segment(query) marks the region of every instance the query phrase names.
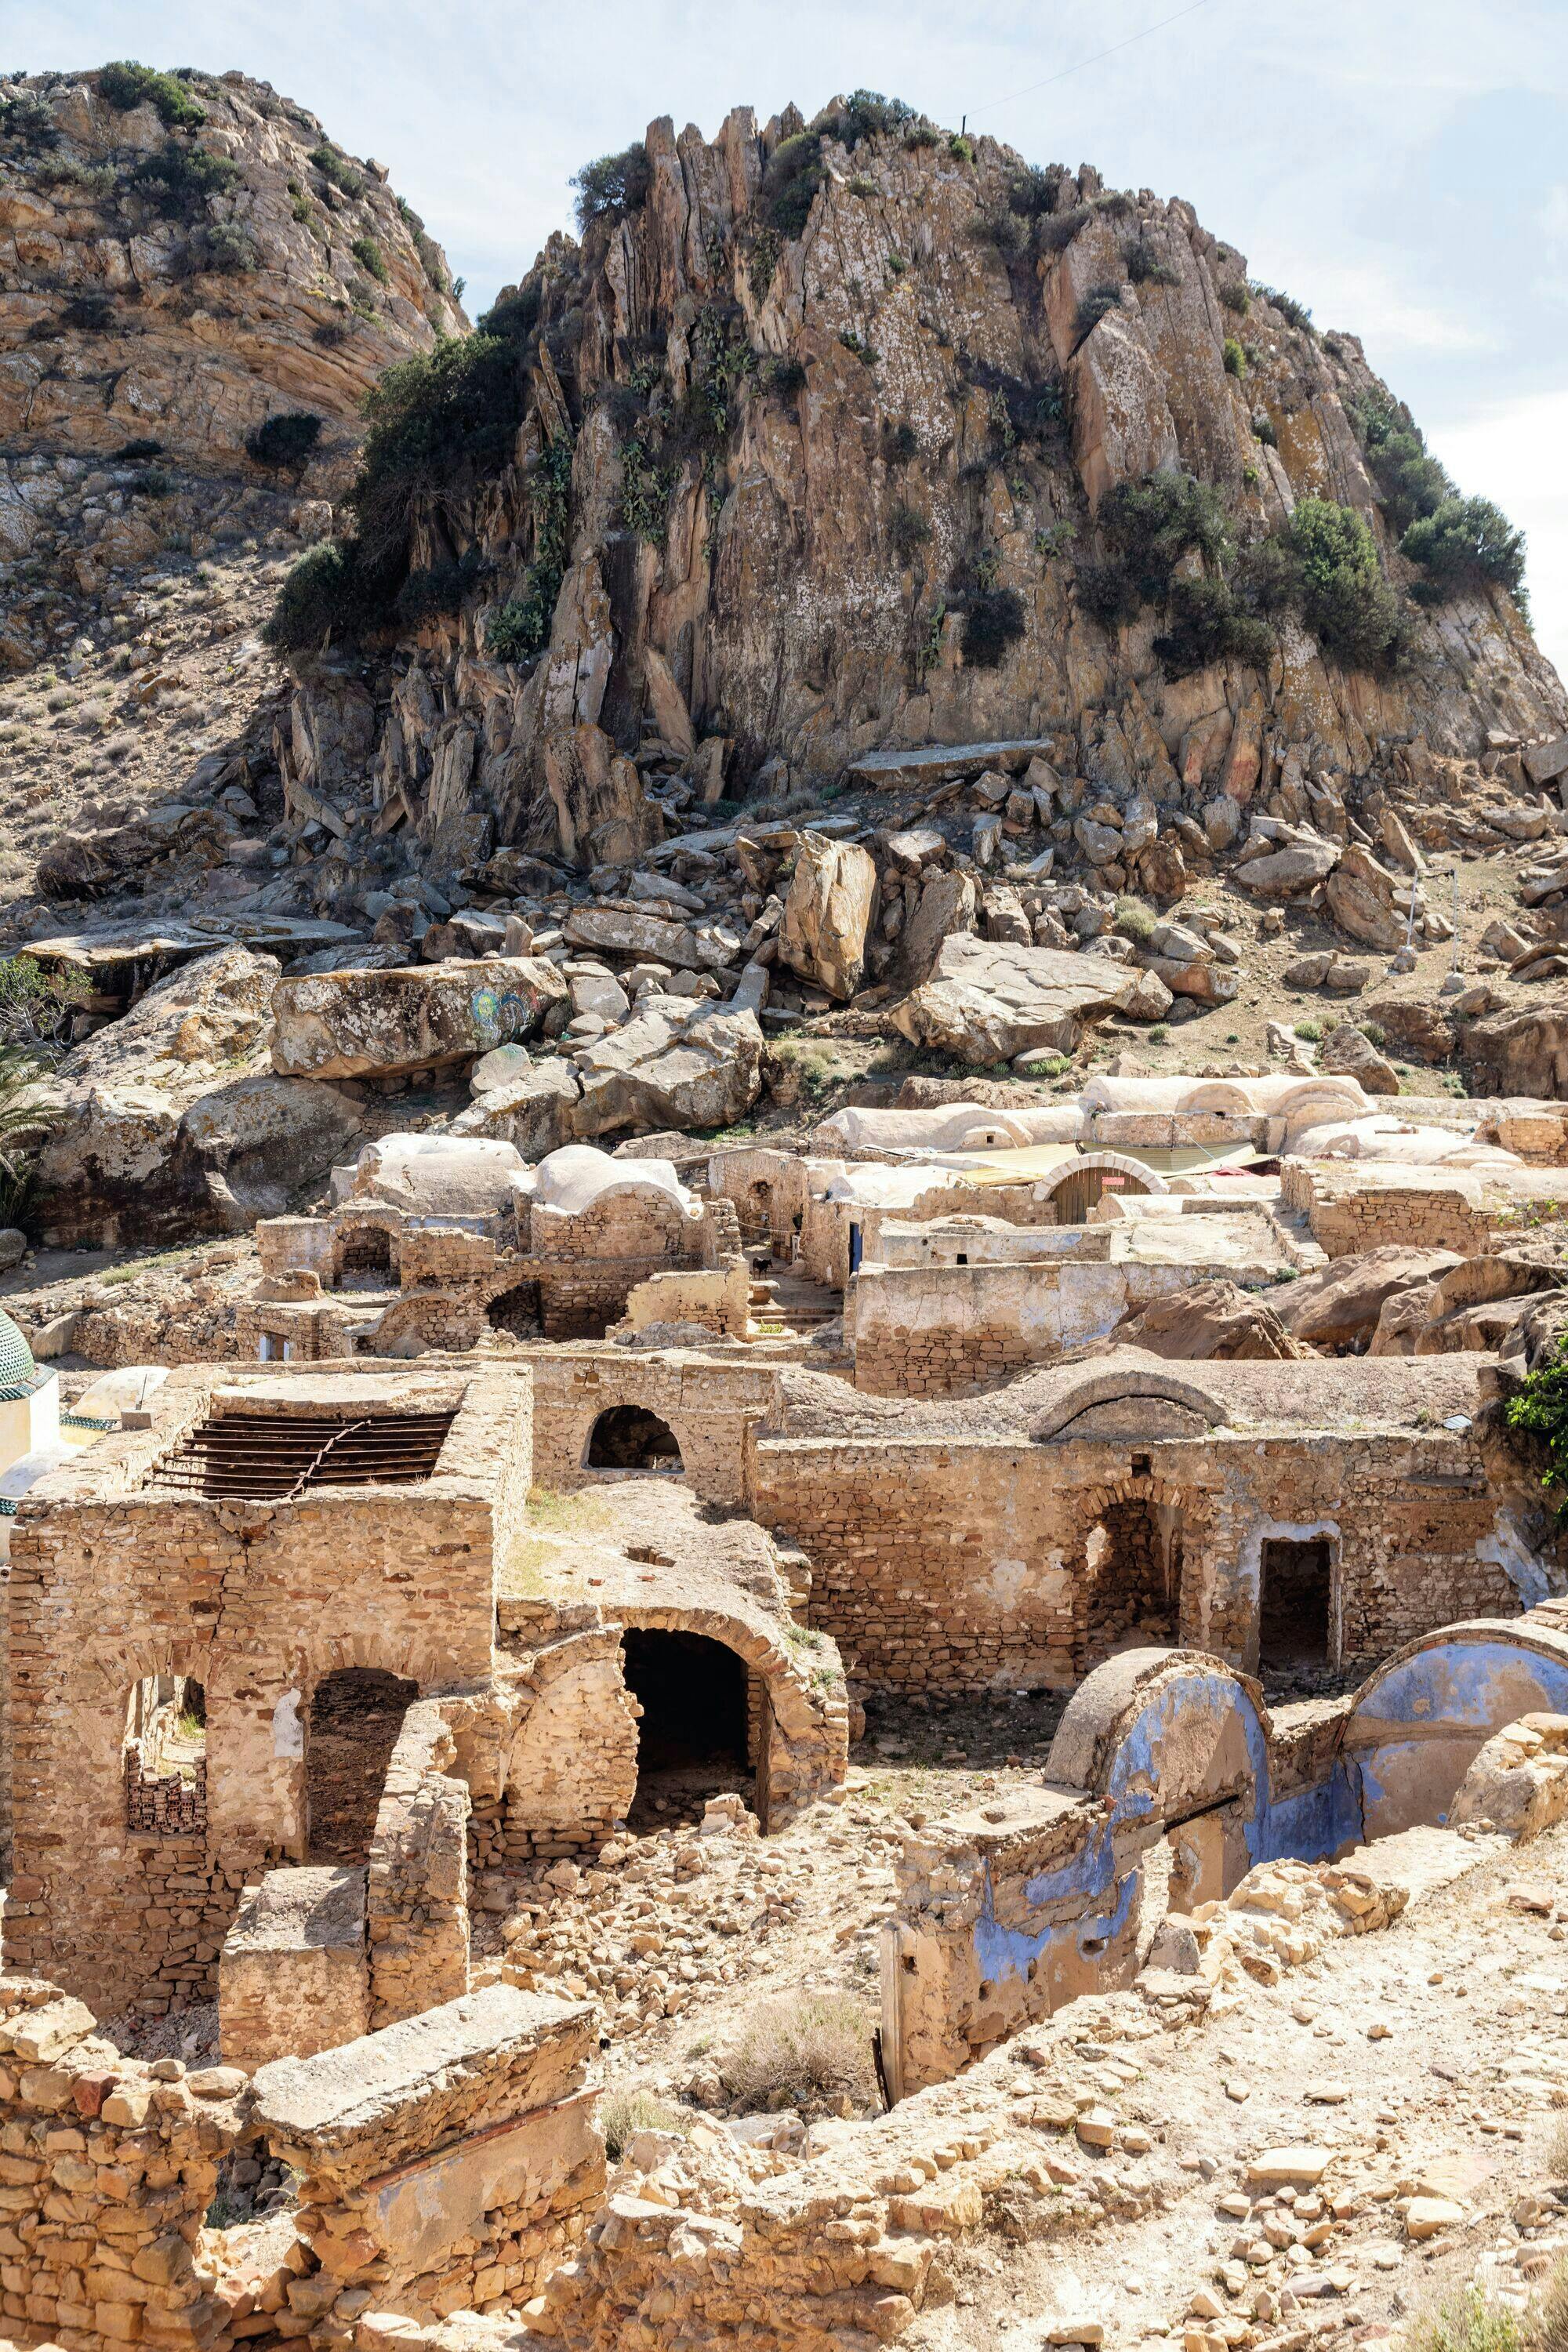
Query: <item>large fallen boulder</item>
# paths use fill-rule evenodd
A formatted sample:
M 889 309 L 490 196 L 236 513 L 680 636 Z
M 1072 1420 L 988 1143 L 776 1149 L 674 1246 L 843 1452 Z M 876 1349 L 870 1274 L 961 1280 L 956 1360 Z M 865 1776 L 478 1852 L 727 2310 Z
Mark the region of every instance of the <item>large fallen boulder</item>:
M 808 831 L 802 837 L 779 930 L 779 961 L 841 1002 L 851 996 L 858 986 L 864 967 L 867 934 L 877 895 L 877 867 L 867 851 L 854 845 L 837 843 Z
M 1265 1298 L 1244 1291 L 1229 1280 L 1218 1279 L 1152 1300 L 1122 1321 L 1113 1335 L 1114 1345 L 1132 1346 L 1173 1360 L 1286 1360 L 1308 1357 L 1313 1350 L 1289 1334 Z
M 1414 1248 L 1394 1244 L 1340 1258 L 1271 1292 L 1269 1300 L 1287 1332 L 1318 1348 L 1367 1350 L 1386 1301 L 1394 1294 L 1428 1282 L 1462 1262 L 1452 1251 Z
M 1318 839 L 1291 841 L 1242 864 L 1236 869 L 1235 879 L 1254 895 L 1270 900 L 1284 901 L 1305 896 L 1333 871 L 1341 854 L 1338 845 Z
M 1323 883 L 1324 907 L 1339 929 L 1363 944 L 1383 951 L 1396 951 L 1405 942 L 1408 919 L 1408 886 L 1379 863 L 1362 845 L 1353 843 L 1343 851 L 1338 864 Z M 1402 895 L 1407 910 L 1403 916 L 1396 910 L 1396 901 Z
M 258 1073 L 202 1094 L 187 1105 L 158 1087 L 133 1085 L 71 1090 L 53 1114 L 47 1138 L 35 1165 L 31 1221 L 45 1246 L 100 1248 L 174 1244 L 207 1234 L 247 1230 L 260 1216 L 279 1213 L 301 1192 L 318 1183 L 361 1128 L 359 1114 L 333 1087 Z
M 1396 1071 L 1360 1028 L 1345 1021 L 1334 1028 L 1323 1044 L 1320 1058 L 1321 1069 L 1327 1073 L 1354 1077 L 1368 1096 L 1398 1096 L 1400 1084 Z
M 1041 1047 L 1069 1054 L 1076 1049 L 1084 1024 L 1098 1022 L 1111 1011 L 1130 1009 L 1136 1001 L 1141 972 L 1110 958 L 989 942 L 963 933 L 944 940 L 928 980 L 893 1011 L 894 1023 L 910 1041 L 978 1066 L 993 1065 Z
M 1474 1091 L 1506 1097 L 1568 1098 L 1568 1001 L 1560 995 L 1522 1011 L 1501 1012 L 1472 1023 L 1462 1034 L 1461 1052 Z
M 546 1057 L 479 1094 L 472 1104 L 451 1122 L 452 1134 L 500 1139 L 513 1144 L 524 1160 L 532 1162 L 569 1143 L 575 1131 L 572 1119 L 581 1094 L 581 1083 L 570 1062 Z
M 570 1114 L 573 1131 L 582 1138 L 626 1129 L 688 1129 L 729 1127 L 746 1114 L 760 1093 L 763 1034 L 754 1013 L 709 1002 L 654 996 L 645 998 L 632 1020 L 575 1057 L 583 1080 L 581 1097 Z
M 280 1076 L 326 1077 L 396 1075 L 460 1063 L 536 1034 L 551 1007 L 568 1001 L 567 982 L 554 966 L 543 959 L 489 957 L 466 962 L 315 974 L 279 982 L 274 992 L 273 1067 Z
M 976 915 L 976 889 L 973 877 L 952 868 L 942 868 L 924 874 L 915 911 L 907 917 L 900 944 L 900 966 L 908 985 L 917 987 L 930 977 L 944 941 L 951 937 L 973 932 Z
M 66 1055 L 59 1067 L 59 1078 L 70 1087 L 113 1087 L 123 1085 L 150 1086 L 185 1096 L 219 1066 L 230 1071 L 252 1059 L 261 1066 L 263 1046 L 271 1024 L 271 998 L 281 971 L 277 959 L 236 944 L 199 957 L 145 991 L 124 1016 L 109 1022 Z

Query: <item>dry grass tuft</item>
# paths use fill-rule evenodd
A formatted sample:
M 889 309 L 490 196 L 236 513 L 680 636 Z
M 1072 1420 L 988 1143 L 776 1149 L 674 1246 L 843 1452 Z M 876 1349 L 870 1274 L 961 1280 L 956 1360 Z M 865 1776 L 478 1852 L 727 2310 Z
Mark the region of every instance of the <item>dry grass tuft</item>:
M 721 2066 L 724 2087 L 734 2112 L 795 2106 L 821 2111 L 849 2103 L 851 2111 L 873 2111 L 879 2103 L 872 2050 L 870 2016 L 862 2002 L 845 1993 L 800 1991 L 761 2003 Z

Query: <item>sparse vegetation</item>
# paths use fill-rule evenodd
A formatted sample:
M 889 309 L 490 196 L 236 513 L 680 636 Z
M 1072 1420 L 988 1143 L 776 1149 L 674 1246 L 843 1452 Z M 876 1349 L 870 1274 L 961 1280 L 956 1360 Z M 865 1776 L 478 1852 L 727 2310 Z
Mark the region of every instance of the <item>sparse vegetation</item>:
M 1235 337 L 1226 337 L 1223 345 L 1223 362 L 1226 373 L 1237 379 L 1245 378 L 1247 373 L 1247 361 L 1243 345 Z
M 916 508 L 905 502 L 900 502 L 893 508 L 889 520 L 888 533 L 889 545 L 902 562 L 909 563 L 931 537 L 931 527 L 925 516 Z
M 737 2112 L 790 2105 L 820 2112 L 847 2101 L 851 2111 L 867 2111 L 878 2102 L 869 2017 L 859 2000 L 845 1993 L 804 1991 L 758 2003 L 737 2042 L 721 2062 L 724 2088 Z
M 353 199 L 363 194 L 363 181 L 341 151 L 324 142 L 310 151 L 309 160 L 321 176 L 344 195 Z
M 164 217 L 192 221 L 200 220 L 211 198 L 227 192 L 239 177 L 238 168 L 229 158 L 210 153 L 204 149 L 171 142 L 153 153 L 141 159 L 129 174 L 128 184 L 155 214 Z
M 794 239 L 803 233 L 823 176 L 821 133 L 805 131 L 780 142 L 767 163 L 757 202 L 767 224 L 783 237 Z
M 388 283 L 388 272 L 382 248 L 374 237 L 365 235 L 354 240 L 351 247 L 352 256 L 367 275 L 381 284 Z
M 1116 900 L 1113 921 L 1117 932 L 1139 944 L 1146 943 L 1157 928 L 1158 919 L 1150 908 L 1138 898 L 1123 895 Z
M 1559 1525 L 1568 1521 L 1568 1339 L 1560 1339 L 1553 1356 L 1529 1373 L 1504 1409 L 1509 1428 L 1542 1440 L 1547 1452 L 1548 1466 L 1541 1480 L 1543 1490 L 1559 1492 L 1555 1514 Z
M 971 667 L 994 668 L 1000 666 L 1011 646 L 1026 635 L 1026 618 L 1021 596 L 1014 588 L 992 586 L 970 594 L 965 602 L 962 642 L 963 660 Z
M 651 185 L 651 168 L 645 143 L 639 140 L 617 153 L 604 155 L 584 166 L 573 178 L 571 184 L 577 190 L 575 207 L 579 229 L 585 232 L 595 222 L 618 220 L 641 207 Z
M 132 60 L 121 60 L 103 68 L 98 77 L 99 93 L 116 111 L 130 111 L 143 104 L 151 104 L 166 130 L 193 130 L 206 120 L 205 110 L 174 75 L 151 68 Z
M 295 468 L 303 465 L 318 445 L 324 423 L 321 416 L 310 412 L 283 412 L 269 417 L 247 437 L 247 451 L 256 462 L 273 468 Z
M 1079 301 L 1075 314 L 1074 326 L 1076 339 L 1081 342 L 1109 312 L 1121 306 L 1121 290 L 1119 284 L 1102 282 L 1090 289 Z
M 1142 230 L 1124 252 L 1124 259 L 1130 279 L 1136 285 L 1175 285 L 1181 283 L 1180 271 L 1165 260 Z
M 599 2103 L 599 2118 L 604 2131 L 606 2153 L 612 2161 L 618 2161 L 630 2141 L 644 2130 L 685 2135 L 689 2132 L 692 2117 L 690 2111 L 675 2105 L 643 2089 L 614 2089 L 605 2092 Z
M 1255 279 L 1248 281 L 1247 289 L 1253 299 L 1269 305 L 1295 329 L 1315 338 L 1310 310 L 1288 294 Z
M 257 270 L 260 257 L 254 239 L 244 227 L 233 222 L 222 221 L 198 228 L 189 247 L 192 263 L 200 271 L 223 275 L 245 275 Z
M 1251 299 L 1247 284 L 1239 279 L 1231 279 L 1221 283 L 1219 289 L 1219 299 L 1225 307 L 1237 316 L 1246 316 L 1250 309 Z

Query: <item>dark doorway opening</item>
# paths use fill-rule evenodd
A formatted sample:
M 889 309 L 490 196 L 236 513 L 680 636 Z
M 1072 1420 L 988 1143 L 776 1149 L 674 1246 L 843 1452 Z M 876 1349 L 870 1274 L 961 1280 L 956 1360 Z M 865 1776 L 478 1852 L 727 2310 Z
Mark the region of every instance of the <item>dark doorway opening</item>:
M 537 1338 L 541 1332 L 541 1296 L 538 1283 L 521 1283 L 500 1294 L 490 1301 L 486 1310 L 487 1321 L 492 1328 L 507 1331 L 520 1338 Z
M 715 1639 L 689 1633 L 627 1629 L 622 1638 L 626 1685 L 640 1704 L 637 1792 L 629 1821 L 635 1829 L 678 1818 L 699 1819 L 709 1797 L 728 1790 L 750 1795 L 752 1783 L 748 1755 L 748 1676 L 741 1656 Z
M 367 1226 L 349 1231 L 340 1242 L 338 1260 L 338 1286 L 342 1288 L 383 1288 L 393 1286 L 395 1273 L 391 1237 L 384 1228 Z
M 1109 1505 L 1085 1541 L 1083 1587 L 1083 1642 L 1080 1671 L 1086 1671 L 1117 1648 L 1139 1643 L 1163 1643 L 1175 1641 L 1182 1568 L 1182 1514 L 1178 1508 L 1136 1496 Z
M 679 1442 L 667 1423 L 657 1415 L 637 1406 L 623 1405 L 608 1409 L 598 1416 L 590 1436 L 584 1466 L 593 1469 L 646 1470 L 679 1474 L 683 1468 Z
M 306 1760 L 308 1859 L 311 1864 L 357 1865 L 366 1863 L 390 1760 L 407 1707 L 418 1696 L 417 1684 L 376 1669 L 345 1668 L 329 1675 L 317 1685 L 310 1710 Z
M 1261 1669 L 1274 1671 L 1323 1664 L 1329 1662 L 1332 1564 L 1331 1544 L 1327 1536 L 1304 1539 L 1265 1538 L 1260 1551 L 1259 1660 Z

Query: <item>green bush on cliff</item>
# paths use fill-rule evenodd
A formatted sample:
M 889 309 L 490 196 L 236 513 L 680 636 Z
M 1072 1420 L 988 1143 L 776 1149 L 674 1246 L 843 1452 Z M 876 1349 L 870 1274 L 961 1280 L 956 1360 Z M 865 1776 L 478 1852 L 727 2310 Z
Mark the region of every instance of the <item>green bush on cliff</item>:
M 500 471 L 511 457 L 524 407 L 516 346 L 497 337 L 440 338 L 433 349 L 390 367 L 367 396 L 363 408 L 369 425 L 360 472 L 346 499 L 370 557 L 378 563 L 404 554 L 416 500 L 459 491 Z
M 166 129 L 193 129 L 206 120 L 205 111 L 174 75 L 147 68 L 133 60 L 121 60 L 108 65 L 98 74 L 98 92 L 116 111 L 130 111 L 144 103 L 151 103 Z
M 1437 604 L 1465 588 L 1491 583 L 1502 586 L 1518 598 L 1523 592 L 1525 538 L 1492 502 L 1480 498 L 1463 499 L 1456 494 L 1442 500 L 1434 511 L 1413 521 L 1400 541 L 1400 552 L 1425 569 L 1427 578 L 1415 583 L 1412 592 L 1420 603 Z
M 616 221 L 642 206 L 651 187 L 651 167 L 646 146 L 640 140 L 617 153 L 603 155 L 581 168 L 570 183 L 577 191 L 575 212 L 580 231 L 586 231 L 595 221 Z
M 1302 619 L 1323 650 L 1351 667 L 1376 672 L 1393 668 L 1405 650 L 1408 633 L 1398 598 L 1383 573 L 1370 529 L 1355 509 L 1310 497 L 1298 502 L 1285 536 L 1300 568 L 1300 602 Z
M 170 142 L 154 153 L 142 158 L 129 174 L 129 184 L 154 213 L 165 217 L 193 221 L 200 218 L 212 196 L 226 192 L 239 177 L 238 168 L 230 159 Z

